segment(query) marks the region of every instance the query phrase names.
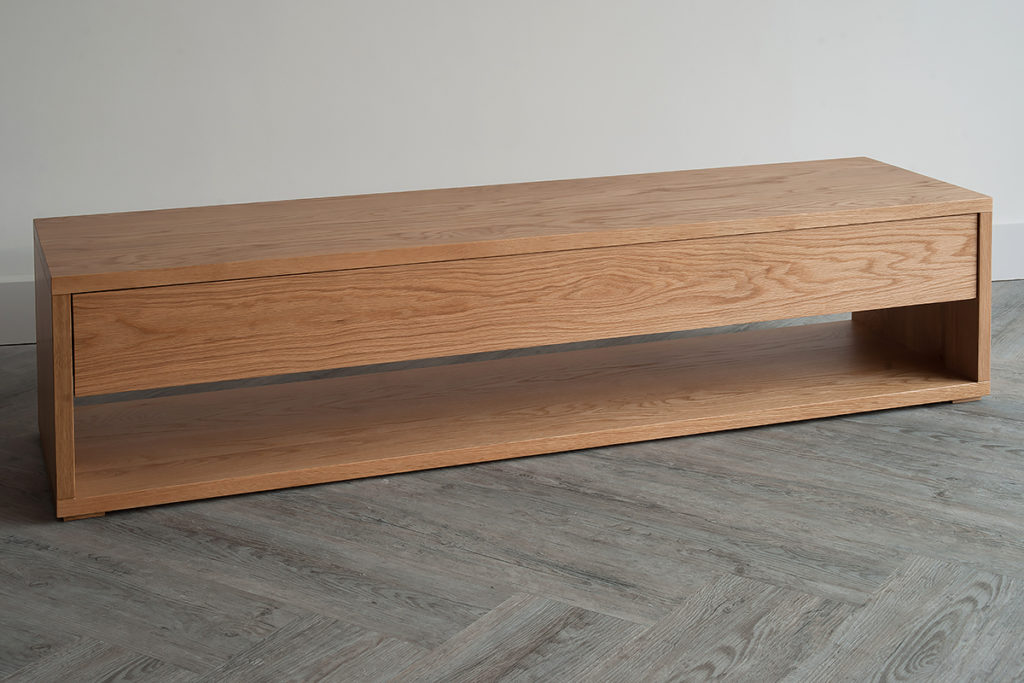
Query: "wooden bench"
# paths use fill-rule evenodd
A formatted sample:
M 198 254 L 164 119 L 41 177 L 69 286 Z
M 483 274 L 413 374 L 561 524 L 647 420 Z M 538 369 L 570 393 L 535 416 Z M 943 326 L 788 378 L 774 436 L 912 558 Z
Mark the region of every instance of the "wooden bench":
M 70 519 L 133 507 L 940 401 L 976 399 L 989 391 L 991 198 L 863 157 L 773 165 L 46 219 L 35 221 L 40 432 L 55 492 L 57 517 Z M 852 320 L 531 354 L 254 386 L 210 387 L 208 383 L 852 311 Z M 196 384 L 194 393 L 141 397 L 129 393 L 101 403 L 85 397 Z

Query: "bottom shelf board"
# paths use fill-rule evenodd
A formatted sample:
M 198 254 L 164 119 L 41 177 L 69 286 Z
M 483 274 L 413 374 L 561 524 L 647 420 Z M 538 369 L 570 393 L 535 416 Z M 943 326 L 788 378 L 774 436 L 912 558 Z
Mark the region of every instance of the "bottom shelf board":
M 58 516 L 117 509 L 674 436 L 980 396 L 988 386 L 954 376 L 934 362 L 886 345 L 849 321 L 544 354 L 291 383 L 83 406 L 76 409 L 76 497 L 58 503 Z

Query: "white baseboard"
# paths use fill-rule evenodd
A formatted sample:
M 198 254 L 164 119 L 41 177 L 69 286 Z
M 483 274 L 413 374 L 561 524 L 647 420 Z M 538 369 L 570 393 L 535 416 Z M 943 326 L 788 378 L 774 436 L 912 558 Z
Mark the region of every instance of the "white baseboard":
M 993 280 L 1005 280 L 1024 279 L 1024 224 L 1004 224 L 993 226 L 993 249 L 992 268 Z
M 31 343 L 35 340 L 34 317 L 34 285 L 32 281 L 16 281 L 14 282 L 0 282 L 0 345 L 7 344 Z M 993 226 L 993 260 L 992 264 L 993 280 L 1003 280 L 1024 279 L 1024 223 Z
M 0 282 L 0 345 L 7 344 L 32 343 L 35 341 L 34 282 L 27 281 Z

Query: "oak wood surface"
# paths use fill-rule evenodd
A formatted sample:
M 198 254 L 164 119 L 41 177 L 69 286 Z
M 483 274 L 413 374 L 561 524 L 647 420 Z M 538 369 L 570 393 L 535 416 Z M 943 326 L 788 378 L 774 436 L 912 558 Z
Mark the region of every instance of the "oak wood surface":
M 73 359 L 71 305 L 71 295 L 52 295 L 44 256 L 37 239 L 34 246 L 35 258 L 35 303 L 37 342 L 37 393 L 38 419 L 41 447 L 56 499 L 72 498 L 75 493 L 73 391 Z
M 893 342 L 901 344 L 913 350 L 942 360 L 950 370 L 980 381 L 989 381 L 990 375 L 991 320 L 991 213 L 982 213 L 977 216 L 977 286 L 975 296 L 963 300 L 853 312 L 853 319 Z
M 991 212 L 979 214 L 977 231 L 978 255 L 977 271 L 978 275 L 976 296 L 970 299 L 954 302 L 948 302 L 945 306 L 945 359 L 947 366 L 954 371 L 981 381 L 988 381 L 990 376 L 991 317 Z
M 979 212 L 978 243 L 977 249 L 978 257 L 978 290 L 976 302 L 972 308 L 969 302 L 960 305 L 966 308 L 966 314 L 972 321 L 977 320 L 977 334 L 965 332 L 966 338 L 961 342 L 953 342 L 953 347 L 961 350 L 957 356 L 963 360 L 955 369 L 965 372 L 981 381 L 990 381 L 991 353 L 992 283 L 992 212 Z M 965 326 L 961 329 L 970 330 L 970 326 Z
M 940 302 L 930 304 L 914 305 L 853 312 L 852 317 L 855 322 L 896 344 L 900 344 L 914 351 L 945 362 L 946 350 L 946 337 L 948 302 Z
M 855 158 L 555 181 L 84 216 L 37 219 L 36 224 L 56 294 L 321 271 L 775 231 L 992 211 L 989 197 L 860 156 Z
M 542 453 L 968 397 L 986 392 L 988 387 L 943 371 L 941 367 L 862 334 L 849 321 L 524 357 L 289 384 L 83 406 L 76 411 L 78 496 L 58 505 L 60 516 Z
M 763 234 L 725 237 L 235 281 L 75 294 L 75 392 L 80 396 L 148 388 L 597 339 L 974 297 L 976 289 L 976 214 Z

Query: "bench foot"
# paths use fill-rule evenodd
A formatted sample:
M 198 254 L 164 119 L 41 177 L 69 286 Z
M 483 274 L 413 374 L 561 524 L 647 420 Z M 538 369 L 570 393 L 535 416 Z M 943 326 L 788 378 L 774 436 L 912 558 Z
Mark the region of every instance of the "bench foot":
M 951 401 L 951 403 L 956 404 L 972 402 L 978 401 L 983 397 L 971 397 L 973 398 L 956 399 Z
M 105 515 L 105 512 L 95 512 L 86 514 L 65 516 L 60 519 L 65 522 L 78 520 L 96 517 L 101 517 Z

